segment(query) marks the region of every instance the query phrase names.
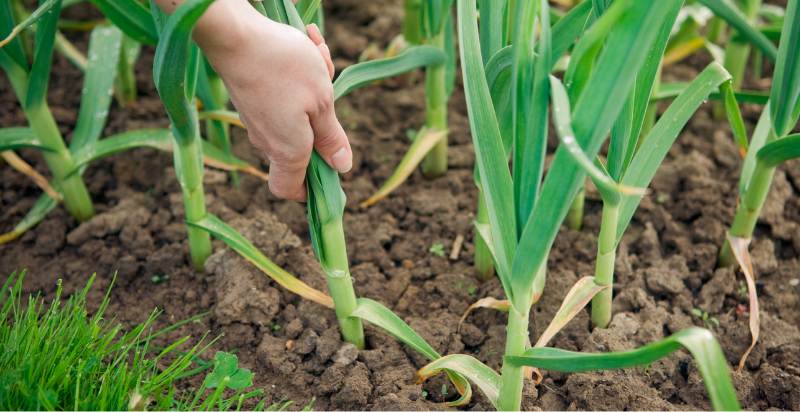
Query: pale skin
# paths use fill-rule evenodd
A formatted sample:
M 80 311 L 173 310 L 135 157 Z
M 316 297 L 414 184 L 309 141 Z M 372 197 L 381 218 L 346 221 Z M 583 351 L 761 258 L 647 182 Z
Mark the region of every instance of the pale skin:
M 280 198 L 302 201 L 306 199 L 305 176 L 312 149 L 316 149 L 331 167 L 340 172 L 348 172 L 352 166 L 352 151 L 345 133 L 334 112 L 332 80 L 334 69 L 329 50 L 318 28 L 313 25 L 308 26 L 308 36 L 293 28 L 272 21 L 258 13 L 246 0 L 215 0 L 194 28 L 193 37 L 224 82 L 234 104 L 247 128 L 250 143 L 270 160 L 269 188 L 271 192 Z M 171 13 L 183 0 L 155 0 L 166 13 Z

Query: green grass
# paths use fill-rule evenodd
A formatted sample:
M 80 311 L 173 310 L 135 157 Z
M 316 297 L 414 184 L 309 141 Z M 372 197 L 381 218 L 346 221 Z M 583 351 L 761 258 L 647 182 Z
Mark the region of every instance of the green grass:
M 60 281 L 54 299 L 48 303 L 39 295 L 24 296 L 22 289 L 24 274 L 13 274 L 4 282 L 0 297 L 0 410 L 126 410 L 130 409 L 171 410 L 237 410 L 246 405 L 249 410 L 277 410 L 289 407 L 288 401 L 268 407 L 261 390 L 251 390 L 253 373 L 238 366 L 237 356 L 218 351 L 213 362 L 203 361 L 198 357 L 211 346 L 203 336 L 194 346 L 189 343 L 190 337 L 186 336 L 161 348 L 153 344 L 154 339 L 198 318 L 194 317 L 158 331 L 153 325 L 160 312 L 154 311 L 140 324 L 127 328 L 106 316 L 110 298 L 108 291 L 93 315 L 87 308 L 87 296 L 93 284 L 93 276 L 82 290 L 65 299 Z M 207 372 L 201 387 L 179 392 L 176 385 L 183 380 Z

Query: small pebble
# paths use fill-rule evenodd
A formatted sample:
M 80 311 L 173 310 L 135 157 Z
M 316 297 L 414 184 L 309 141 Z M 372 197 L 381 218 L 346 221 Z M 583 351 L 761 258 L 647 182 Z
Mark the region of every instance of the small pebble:
M 335 365 L 347 366 L 354 362 L 358 355 L 358 349 L 353 344 L 349 343 L 344 343 L 339 349 L 334 356 L 333 360 Z

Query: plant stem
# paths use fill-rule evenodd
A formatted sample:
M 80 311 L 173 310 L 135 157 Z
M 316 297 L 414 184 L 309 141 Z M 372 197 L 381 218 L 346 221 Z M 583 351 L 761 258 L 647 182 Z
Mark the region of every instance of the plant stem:
M 604 201 L 603 205 L 601 225 L 599 235 L 595 271 L 595 284 L 609 287 L 596 295 L 592 300 L 592 322 L 596 327 L 605 328 L 610 322 L 612 314 L 612 307 L 614 268 L 617 242 L 616 236 L 619 214 L 619 203 Z
M 479 280 L 486 281 L 492 278 L 494 274 L 494 264 L 492 255 L 486 242 L 475 229 L 474 240 L 474 264 Z M 476 224 L 485 225 L 489 225 L 489 217 L 488 212 L 482 192 L 479 191 L 476 219 Z
M 516 411 L 520 410 L 521 404 L 524 374 L 523 367 L 512 365 L 504 361 L 502 366 L 501 375 L 501 384 L 498 402 L 498 409 L 504 411 Z M 505 356 L 519 356 L 526 350 L 528 343 L 528 333 L 529 309 L 523 313 L 519 313 L 513 304 L 511 306 L 508 315 L 507 334 L 505 352 Z M 527 309 L 531 305 L 525 305 Z
M 581 229 L 582 225 L 584 210 L 585 194 L 585 190 L 582 186 L 573 200 L 571 205 L 568 211 L 566 218 L 567 225 L 570 229 L 578 231 Z
M 422 8 L 421 0 L 404 0 L 404 9 L 403 36 L 408 43 L 413 45 L 420 44 L 422 36 L 420 23 L 421 21 L 421 6 Z
M 746 238 L 750 238 L 756 225 L 762 207 L 768 195 L 771 185 L 775 170 L 775 167 L 769 167 L 757 160 L 755 167 L 746 191 L 738 206 L 729 234 L 734 237 Z M 719 260 L 719 266 L 725 267 L 733 265 L 736 261 L 727 239 L 726 239 L 721 250 Z
M 192 139 L 175 139 L 174 161 L 176 173 L 182 189 L 184 202 L 186 222 L 198 222 L 206 216 L 206 210 L 203 183 L 203 176 L 204 168 L 202 158 L 202 148 L 199 135 L 195 135 Z M 190 254 L 192 263 L 196 270 L 200 271 L 204 270 L 204 264 L 211 252 L 211 243 L 209 233 L 202 229 L 187 225 Z
M 725 52 L 724 68 L 732 75 L 733 86 L 734 90 L 739 90 L 743 80 L 748 58 L 751 48 L 749 44 L 736 42 L 731 41 L 727 46 Z M 745 0 L 742 2 L 742 11 L 750 24 L 754 23 L 763 0 Z
M 45 145 L 53 149 L 53 151 L 43 151 L 43 156 L 53 175 L 55 185 L 62 191 L 64 204 L 69 213 L 79 221 L 85 221 L 95 214 L 89 193 L 79 173 L 72 173 L 75 167 L 74 161 L 70 152 L 66 146 L 53 116 L 47 105 L 43 103 L 34 105 L 25 109 L 25 113 L 31 129 Z
M 426 70 L 425 86 L 426 98 L 426 128 L 436 131 L 447 131 L 447 120 L 448 98 L 446 88 L 446 74 L 445 63 L 429 66 Z M 433 178 L 443 175 L 447 169 L 447 135 L 424 157 L 421 165 L 423 175 L 428 178 Z M 429 40 L 429 44 L 444 50 L 444 30 Z
M 135 64 L 139 46 L 136 41 L 123 34 L 122 43 L 122 47 L 117 69 L 117 76 L 115 85 L 115 89 L 117 100 L 123 107 L 131 103 L 135 102 L 137 95 L 137 88 L 135 72 Z
M 327 269 L 327 278 L 329 291 L 334 302 L 336 316 L 339 322 L 343 338 L 360 349 L 364 349 L 364 338 L 363 327 L 361 319 L 349 316 L 357 307 L 356 297 L 350 273 L 342 220 L 341 215 L 324 224 L 321 231 L 322 241 Z

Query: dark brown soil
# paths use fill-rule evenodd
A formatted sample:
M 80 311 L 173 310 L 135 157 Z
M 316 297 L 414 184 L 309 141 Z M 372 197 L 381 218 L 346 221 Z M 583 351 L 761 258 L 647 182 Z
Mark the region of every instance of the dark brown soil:
M 436 402 L 453 398 L 455 392 L 441 377 L 416 386 L 414 373 L 426 360 L 376 329 L 368 326 L 366 351 L 342 343 L 332 311 L 287 293 L 218 241 L 205 273 L 196 273 L 188 266 L 181 197 L 168 154 L 140 149 L 95 163 L 85 175 L 98 209 L 97 216 L 79 226 L 61 207 L 19 240 L 0 248 L 0 274 L 27 268 L 26 290 L 50 294 L 60 277 L 68 291 L 80 288 L 94 271 L 98 281 L 90 300 L 96 304 L 117 272 L 109 313 L 124 322 L 142 321 L 155 306 L 163 310 L 162 326 L 208 310 L 209 315 L 172 335 L 224 335 L 214 348 L 237 353 L 243 366 L 255 371 L 257 384 L 275 401 L 289 399 L 302 406 L 315 398 L 314 409 L 438 409 Z M 498 369 L 505 335 L 505 314 L 480 309 L 457 331 L 458 319 L 470 303 L 484 296 L 503 297 L 499 282 L 478 283 L 471 265 L 475 193 L 472 177 L 473 157 L 463 95 L 456 90 L 450 109 L 450 170 L 446 177 L 427 182 L 418 173 L 387 200 L 365 211 L 357 207 L 391 172 L 407 147 L 406 131 L 423 124 L 423 90 L 418 76 L 408 76 L 359 91 L 337 103 L 337 110 L 354 146 L 355 170 L 343 178 L 349 201 L 345 224 L 357 293 L 388 305 L 442 353 L 468 353 Z M 740 161 L 725 122 L 712 119 L 706 106 L 694 118 L 662 166 L 621 244 L 616 267 L 615 316 L 609 329 L 592 331 L 587 313 L 580 314 L 551 342 L 554 347 L 585 351 L 627 350 L 703 322 L 690 314 L 694 307 L 706 311 L 720 323 L 711 330 L 720 339 L 732 369 L 749 343 L 743 277 L 732 269 L 715 269 L 715 259 L 736 202 L 736 183 Z M 800 169 L 796 162 L 779 169 L 752 248 L 762 311 L 761 339 L 742 372 L 733 374 L 741 403 L 749 409 L 800 409 L 800 229 Z M 542 385 L 526 385 L 524 409 L 710 409 L 697 369 L 687 353 L 678 353 L 647 368 L 584 374 L 547 373 Z M 263 183 L 245 175 L 239 189 L 231 187 L 225 173 L 209 170 L 205 176 L 209 209 L 234 226 L 277 263 L 318 289 L 325 290 L 324 278 L 310 249 L 303 205 L 275 199 Z M 338 70 L 354 62 L 371 43 L 384 47 L 399 30 L 402 13 L 397 1 L 326 1 L 328 37 Z M 590 186 L 583 231 L 561 230 L 552 251 L 546 292 L 534 311 L 531 333 L 534 338 L 548 323 L 572 283 L 592 273 L 601 204 Z M 138 128 L 166 126 L 167 122 L 150 80 L 151 49 L 138 65 L 141 97 L 133 108 L 113 107 L 107 134 Z M 68 136 L 76 118 L 82 76 L 58 56 L 49 99 L 62 131 Z M 0 169 L 0 231 L 10 230 L 33 203 L 40 191 L 8 167 Z M 0 126 L 26 124 L 5 78 L 0 81 Z M 432 244 L 441 243 L 448 252 L 459 234 L 467 239 L 456 261 L 428 252 Z M 698 60 L 671 68 L 667 76 L 689 79 L 704 62 Z M 242 157 L 259 162 L 242 133 L 236 131 L 236 149 Z M 467 409 L 491 409 L 485 398 L 478 393 Z M 22 155 L 45 171 L 39 154 L 23 150 Z M 758 108 L 746 108 L 749 123 L 755 120 Z

